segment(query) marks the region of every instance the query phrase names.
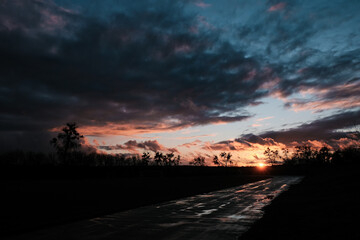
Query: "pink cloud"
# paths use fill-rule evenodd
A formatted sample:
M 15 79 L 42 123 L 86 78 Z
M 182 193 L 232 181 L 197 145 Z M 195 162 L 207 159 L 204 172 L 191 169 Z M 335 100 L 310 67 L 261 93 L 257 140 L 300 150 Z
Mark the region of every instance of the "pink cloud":
M 199 118 L 197 122 L 186 121 L 182 119 L 174 118 L 166 118 L 159 121 L 152 121 L 144 122 L 141 120 L 132 121 L 132 123 L 118 122 L 108 122 L 102 125 L 98 125 L 90 123 L 86 124 L 79 123 L 80 125 L 79 130 L 83 135 L 104 136 L 116 135 L 127 136 L 131 136 L 148 133 L 172 132 L 188 128 L 196 125 L 215 124 L 215 125 L 224 124 L 231 122 L 246 120 L 249 116 L 237 116 L 235 117 L 221 116 L 219 117 L 214 117 L 209 119 L 205 119 Z M 58 132 L 62 130 L 62 126 L 59 126 L 48 129 L 49 132 Z
M 326 143 L 322 140 L 321 141 L 317 140 L 308 140 L 306 145 L 310 145 L 312 147 L 316 149 L 321 149 L 322 147 L 326 147 L 331 148 L 331 146 Z M 305 143 L 302 144 L 305 145 Z
M 305 68 L 301 68 L 296 72 L 300 74 L 305 72 L 309 69 Z
M 131 136 L 139 134 L 151 133 L 166 132 L 179 130 L 185 127 L 183 126 L 175 126 L 175 127 L 170 124 L 163 123 L 151 124 L 144 124 L 136 123 L 130 124 L 122 123 L 116 124 L 118 123 L 108 123 L 105 125 L 100 126 L 84 125 L 79 127 L 79 132 L 85 135 L 106 136 L 114 135 Z M 62 127 L 56 127 L 48 130 L 51 132 L 58 132 Z
M 99 146 L 100 145 L 98 141 L 95 139 L 94 138 L 93 143 L 95 146 Z
M 41 13 L 43 17 L 43 21 L 41 25 L 40 26 L 46 31 L 51 32 L 55 31 L 59 29 L 63 29 L 67 23 L 67 22 L 64 17 L 51 11 L 48 9 L 43 9 L 42 8 Z
M 297 101 L 296 100 L 291 102 L 291 106 L 294 111 L 300 111 L 311 110 L 314 112 L 320 112 L 325 110 L 336 109 L 336 108 L 341 109 L 348 109 L 358 107 L 360 107 L 360 97 L 354 97 L 356 96 L 349 98 L 345 99 L 333 100 L 327 100 L 311 101 L 307 102 Z
M 253 79 L 255 78 L 253 77 L 255 77 L 257 73 L 255 69 L 254 69 L 250 71 L 249 71 L 247 75 L 244 79 L 244 81 L 249 81 Z
M 38 0 L 34 2 L 40 3 L 42 4 L 37 4 L 32 1 L 11 0 L 13 1 L 6 1 L 2 3 L 2 7 L 8 10 L 0 16 L 0 21 L 5 28 L 9 31 L 19 30 L 23 32 L 32 36 L 36 36 L 36 34 L 52 34 L 60 32 L 64 33 L 69 34 L 65 28 L 69 25 L 71 16 L 78 14 L 76 12 L 69 9 L 64 8 L 57 5 L 52 1 L 42 1 Z M 14 12 L 21 13 L 23 14 L 10 14 Z
M 270 79 L 262 84 L 260 87 L 262 89 L 268 90 L 270 89 L 274 89 L 281 81 L 282 80 L 278 77 L 274 77 L 276 78 Z
M 279 11 L 285 8 L 286 4 L 287 3 L 281 2 L 277 4 L 270 7 L 267 11 L 270 12 Z
M 198 34 L 199 32 L 198 27 L 196 26 L 192 26 L 189 28 L 189 32 L 193 33 L 194 34 Z
M 190 45 L 186 44 L 182 44 L 180 45 L 176 45 L 174 49 L 174 52 L 177 53 L 187 53 L 191 51 L 192 49 Z
M 216 151 L 241 151 L 246 149 L 249 148 L 249 145 L 247 144 L 234 141 L 224 141 L 226 142 L 222 142 L 213 144 L 208 144 L 204 146 L 204 150 L 205 149 Z
M 189 148 L 198 146 L 203 142 L 199 140 L 195 140 L 195 141 L 188 143 L 183 144 L 178 146 L 179 147 L 184 147 Z
M 319 112 L 324 110 L 335 109 L 337 108 L 342 109 L 348 109 L 358 107 L 360 107 L 360 82 L 356 82 L 354 83 L 350 83 L 326 89 L 309 88 L 300 90 L 300 93 L 303 97 L 303 99 L 283 99 L 286 103 L 289 106 L 295 111 L 311 110 L 315 112 Z
M 132 153 L 140 153 L 142 150 L 155 152 L 160 151 L 175 152 L 179 153 L 179 151 L 175 148 L 168 148 L 159 143 L 157 140 L 151 140 L 140 142 L 135 141 L 137 140 L 129 140 L 123 144 L 119 144 L 108 146 L 99 146 L 99 148 L 105 150 L 109 151 L 118 150 L 124 150 L 128 151 Z
M 341 138 L 337 140 L 333 140 L 333 143 L 337 145 L 337 147 L 342 149 L 355 146 L 359 146 L 360 141 L 358 140 L 347 138 Z
M 275 117 L 273 116 L 268 116 L 270 117 L 260 118 L 255 120 L 259 122 L 260 121 L 264 121 L 269 119 L 273 119 Z
M 322 147 L 326 147 L 333 150 L 338 149 L 342 149 L 359 145 L 360 141 L 355 139 L 348 138 L 344 137 L 346 138 L 334 139 L 330 139 L 326 141 L 324 140 L 317 140 L 297 141 L 288 144 L 287 147 L 290 151 L 290 152 L 294 152 L 296 146 L 307 145 L 317 150 L 321 149 Z
M 104 153 L 103 151 L 96 148 L 96 142 L 93 141 L 93 142 L 95 145 L 95 146 L 91 144 L 89 140 L 87 139 L 89 138 L 84 137 L 83 141 L 82 139 L 81 149 L 80 149 L 81 151 L 89 154 L 90 153 Z
M 201 8 L 207 8 L 211 6 L 211 4 L 208 4 L 204 2 L 200 1 L 193 4 L 195 4 L 195 5 Z

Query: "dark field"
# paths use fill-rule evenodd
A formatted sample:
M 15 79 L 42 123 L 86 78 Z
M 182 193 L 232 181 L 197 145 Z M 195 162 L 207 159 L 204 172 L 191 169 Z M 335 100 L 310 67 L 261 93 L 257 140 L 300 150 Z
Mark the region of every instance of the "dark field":
M 11 235 L 30 231 L 77 220 L 95 217 L 115 212 L 170 200 L 234 186 L 267 178 L 269 173 L 259 171 L 255 168 L 227 168 L 205 167 L 183 167 L 165 168 L 161 167 L 97 168 L 76 167 L 66 168 L 54 167 L 46 168 L 1 168 L 1 179 L 2 202 L 0 206 L 1 218 L 0 226 L 1 235 Z
M 360 239 L 359 223 L 360 209 L 360 186 L 359 175 L 357 166 L 329 169 L 306 176 L 300 184 L 292 186 L 289 190 L 283 193 L 277 198 L 266 208 L 264 217 L 257 222 L 241 239 L 245 240 L 262 239 L 334 239 Z

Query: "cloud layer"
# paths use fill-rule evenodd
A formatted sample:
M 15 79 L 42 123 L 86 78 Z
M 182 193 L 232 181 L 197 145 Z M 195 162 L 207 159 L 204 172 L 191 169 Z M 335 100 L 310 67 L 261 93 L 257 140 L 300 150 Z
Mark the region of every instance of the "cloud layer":
M 261 104 L 261 98 L 271 96 L 283 99 L 285 107 L 299 111 L 307 109 L 317 112 L 335 109 L 353 110 L 359 108 L 360 64 L 360 30 L 358 26 L 360 5 L 359 1 L 265 1 L 255 5 L 235 3 L 229 0 L 220 5 L 215 1 L 174 1 L 170 0 L 110 1 L 107 5 L 102 1 L 93 1 L 90 5 L 88 1 L 14 0 L 5 0 L 0 3 L 0 110 L 0 125 L 5 149 L 16 143 L 29 141 L 36 133 L 47 138 L 49 129 L 55 129 L 66 122 L 75 121 L 79 123 L 82 132 L 87 135 L 130 135 L 149 132 L 172 131 L 191 126 L 234 122 L 248 119 L 254 114 L 244 111 L 245 107 Z M 265 145 L 288 141 L 289 136 L 295 136 L 299 141 L 324 139 L 329 134 L 336 139 L 341 139 L 340 134 L 332 132 L 340 126 L 329 125 L 332 119 L 349 117 L 348 121 L 358 116 L 345 111 L 325 119 L 302 125 L 297 129 L 263 133 L 258 136 L 248 135 L 225 144 L 230 150 L 243 148 L 254 142 Z M 150 150 L 163 148 L 152 142 L 129 142 L 118 146 L 123 149 L 141 148 Z M 212 9 L 219 7 L 223 10 L 215 14 Z M 313 136 L 314 130 L 319 131 L 319 137 Z

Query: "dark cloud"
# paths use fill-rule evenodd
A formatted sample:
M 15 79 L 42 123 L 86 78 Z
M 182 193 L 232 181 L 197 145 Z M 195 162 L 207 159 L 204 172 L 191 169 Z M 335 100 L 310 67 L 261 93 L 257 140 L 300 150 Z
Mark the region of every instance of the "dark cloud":
M 99 149 L 110 151 L 117 150 L 126 150 L 132 152 L 138 152 L 139 149 L 152 151 L 153 152 L 163 151 L 174 152 L 180 152 L 175 148 L 167 148 L 162 145 L 156 140 L 151 140 L 140 142 L 135 141 L 137 140 L 129 140 L 122 145 L 120 144 L 109 146 L 99 146 Z
M 252 144 L 257 144 L 269 146 L 275 145 L 277 144 L 273 139 L 265 137 L 260 137 L 253 134 L 246 134 L 241 137 L 242 138 L 235 139 L 235 141 L 242 142 L 246 142 Z
M 2 129 L 25 131 L 29 129 L 46 130 L 73 120 L 83 126 L 108 127 L 109 123 L 117 125 L 112 130 L 118 134 L 124 128 L 156 130 L 163 129 L 173 129 L 195 125 L 222 122 L 240 121 L 248 117 L 247 113 L 239 111 L 241 107 L 254 102 L 258 98 L 265 95 L 265 91 L 258 91 L 261 81 L 243 81 L 251 70 L 259 70 L 261 66 L 255 59 L 246 57 L 244 52 L 238 50 L 226 43 L 219 41 L 217 31 L 193 33 L 189 30 L 196 22 L 196 17 L 184 14 L 182 5 L 165 1 L 170 8 L 158 7 L 162 4 L 155 4 L 152 8 L 120 10 L 110 14 L 105 18 L 86 15 L 60 7 L 49 1 L 22 1 L 17 0 L 2 2 L 1 19 L 7 19 L 0 31 L 0 51 L 3 58 L 1 62 L 1 105 Z
M 77 121 L 86 134 L 124 134 L 172 130 L 196 125 L 240 121 L 248 118 L 250 114 L 244 111 L 244 107 L 261 104 L 261 98 L 271 95 L 287 98 L 302 91 L 311 90 L 318 93 L 307 99 L 287 99 L 286 106 L 308 108 L 315 102 L 318 107 L 314 110 L 321 111 L 340 99 L 344 101 L 359 101 L 360 54 L 359 1 L 269 1 L 253 6 L 246 15 L 249 19 L 237 19 L 243 15 L 215 17 L 197 15 L 188 9 L 187 3 L 195 8 L 194 1 L 150 0 L 137 1 L 129 0 L 105 2 L 101 1 L 39 0 L 3 0 L 0 4 L 0 114 L 0 130 L 8 134 L 21 132 L 24 136 L 31 136 L 32 132 L 44 133 L 69 121 Z M 273 144 L 269 139 L 249 135 L 236 140 L 236 144 L 222 142 L 230 149 L 238 149 L 254 143 Z M 357 104 L 336 104 L 334 108 L 344 107 L 352 110 Z M 209 1 L 213 9 L 219 3 Z M 229 10 L 237 12 L 235 8 L 228 6 Z M 228 24 L 230 18 L 235 20 Z
M 343 97 L 357 97 L 359 92 L 350 92 L 344 89 L 337 89 L 336 94 L 332 94 L 331 89 L 340 85 L 348 83 L 359 79 L 360 61 L 360 29 L 355 25 L 360 19 L 358 13 L 360 6 L 360 1 L 267 1 L 267 9 L 274 9 L 270 13 L 261 8 L 254 12 L 244 23 L 237 27 L 236 35 L 241 39 L 240 46 L 245 49 L 248 45 L 247 51 L 250 56 L 255 56 L 259 62 L 267 63 L 272 72 L 279 80 L 271 88 L 272 94 L 284 98 L 289 98 L 291 95 L 310 88 L 314 91 L 329 91 L 328 94 L 313 96 L 309 99 L 293 99 L 286 103 L 286 107 L 292 107 L 294 103 L 303 103 L 319 102 L 328 103 L 319 105 L 317 111 L 328 109 L 328 105 L 338 100 L 339 95 Z M 353 105 L 349 105 L 343 107 L 351 109 Z M 332 108 L 342 108 L 336 105 Z M 295 104 L 295 108 L 300 105 Z
M 203 148 L 204 150 L 211 151 L 241 151 L 251 147 L 251 144 L 245 141 L 240 139 L 235 139 L 237 140 L 228 140 L 215 143 L 209 143 L 204 145 Z
M 260 137 L 265 138 L 270 138 L 277 142 L 283 143 L 287 145 L 298 144 L 313 140 L 322 141 L 326 143 L 335 147 L 339 147 L 340 146 L 337 140 L 349 138 L 352 139 L 352 133 L 345 129 L 353 128 L 359 125 L 360 111 L 349 111 L 340 113 L 314 121 L 310 123 L 303 124 L 298 127 L 280 131 L 272 131 L 266 132 L 260 135 Z
M 273 146 L 278 144 L 272 138 L 264 137 L 257 136 L 253 134 L 245 134 L 240 137 L 233 140 L 229 140 L 223 141 L 216 143 L 206 145 L 202 148 L 207 150 L 226 151 L 240 151 L 248 149 L 254 147 L 255 144 L 257 144 L 265 146 Z

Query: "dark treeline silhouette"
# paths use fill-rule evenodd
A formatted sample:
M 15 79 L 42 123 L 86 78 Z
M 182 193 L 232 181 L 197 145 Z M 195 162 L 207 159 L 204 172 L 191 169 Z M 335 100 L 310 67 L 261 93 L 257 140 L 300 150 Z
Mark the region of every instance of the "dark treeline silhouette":
M 144 153 L 141 157 L 137 154 L 108 154 L 92 152 L 93 153 L 87 153 L 80 151 L 73 151 L 66 154 L 66 156 L 52 153 L 28 152 L 19 150 L 17 151 L 6 152 L 0 154 L 0 165 L 5 166 L 80 166 L 103 167 L 133 166 L 178 166 L 181 161 L 181 155 L 176 156 L 172 153 L 166 153 L 156 152 L 153 157 L 148 153 Z
M 232 156 L 231 153 L 222 152 L 218 155 L 220 156 L 214 155 L 212 162 L 215 166 L 222 167 L 228 167 L 233 166 L 233 162 L 234 163 L 231 159 Z M 199 156 L 197 157 L 196 157 L 191 161 L 189 163 L 190 165 L 199 166 L 207 166 L 205 159 L 205 157 Z
M 179 166 L 181 162 L 181 155 L 174 156 L 174 153 L 168 153 L 156 152 L 152 154 L 145 152 L 141 156 L 137 154 L 109 154 L 93 152 L 88 153 L 78 150 L 65 153 L 57 153 L 27 152 L 19 150 L 0 153 L 0 166 L 85 166 L 94 167 L 149 166 L 162 166 L 164 167 Z M 360 148 L 356 147 L 349 147 L 332 151 L 328 148 L 324 147 L 318 150 L 308 146 L 297 146 L 294 152 L 290 155 L 288 149 L 283 149 L 282 154 L 269 148 L 265 150 L 264 154 L 267 158 L 267 162 L 273 166 L 279 165 L 288 166 L 298 166 L 303 165 L 316 166 L 332 165 L 334 166 L 339 165 L 360 164 Z M 213 158 L 213 165 L 221 167 L 232 166 L 231 153 L 220 153 L 220 158 L 216 154 Z M 193 166 L 207 166 L 205 158 L 201 156 L 198 156 L 188 163 Z
M 291 156 L 289 156 L 289 149 L 282 149 L 282 154 L 279 153 L 278 150 L 274 151 L 268 147 L 264 152 L 264 154 L 267 158 L 268 163 L 272 165 L 296 166 L 303 165 L 316 166 L 335 165 L 341 165 L 360 164 L 359 160 L 360 158 L 360 148 L 356 146 L 347 147 L 342 149 L 332 150 L 327 147 L 323 147 L 319 149 L 312 148 L 311 146 L 305 145 L 300 146 L 296 146 L 295 150 Z

